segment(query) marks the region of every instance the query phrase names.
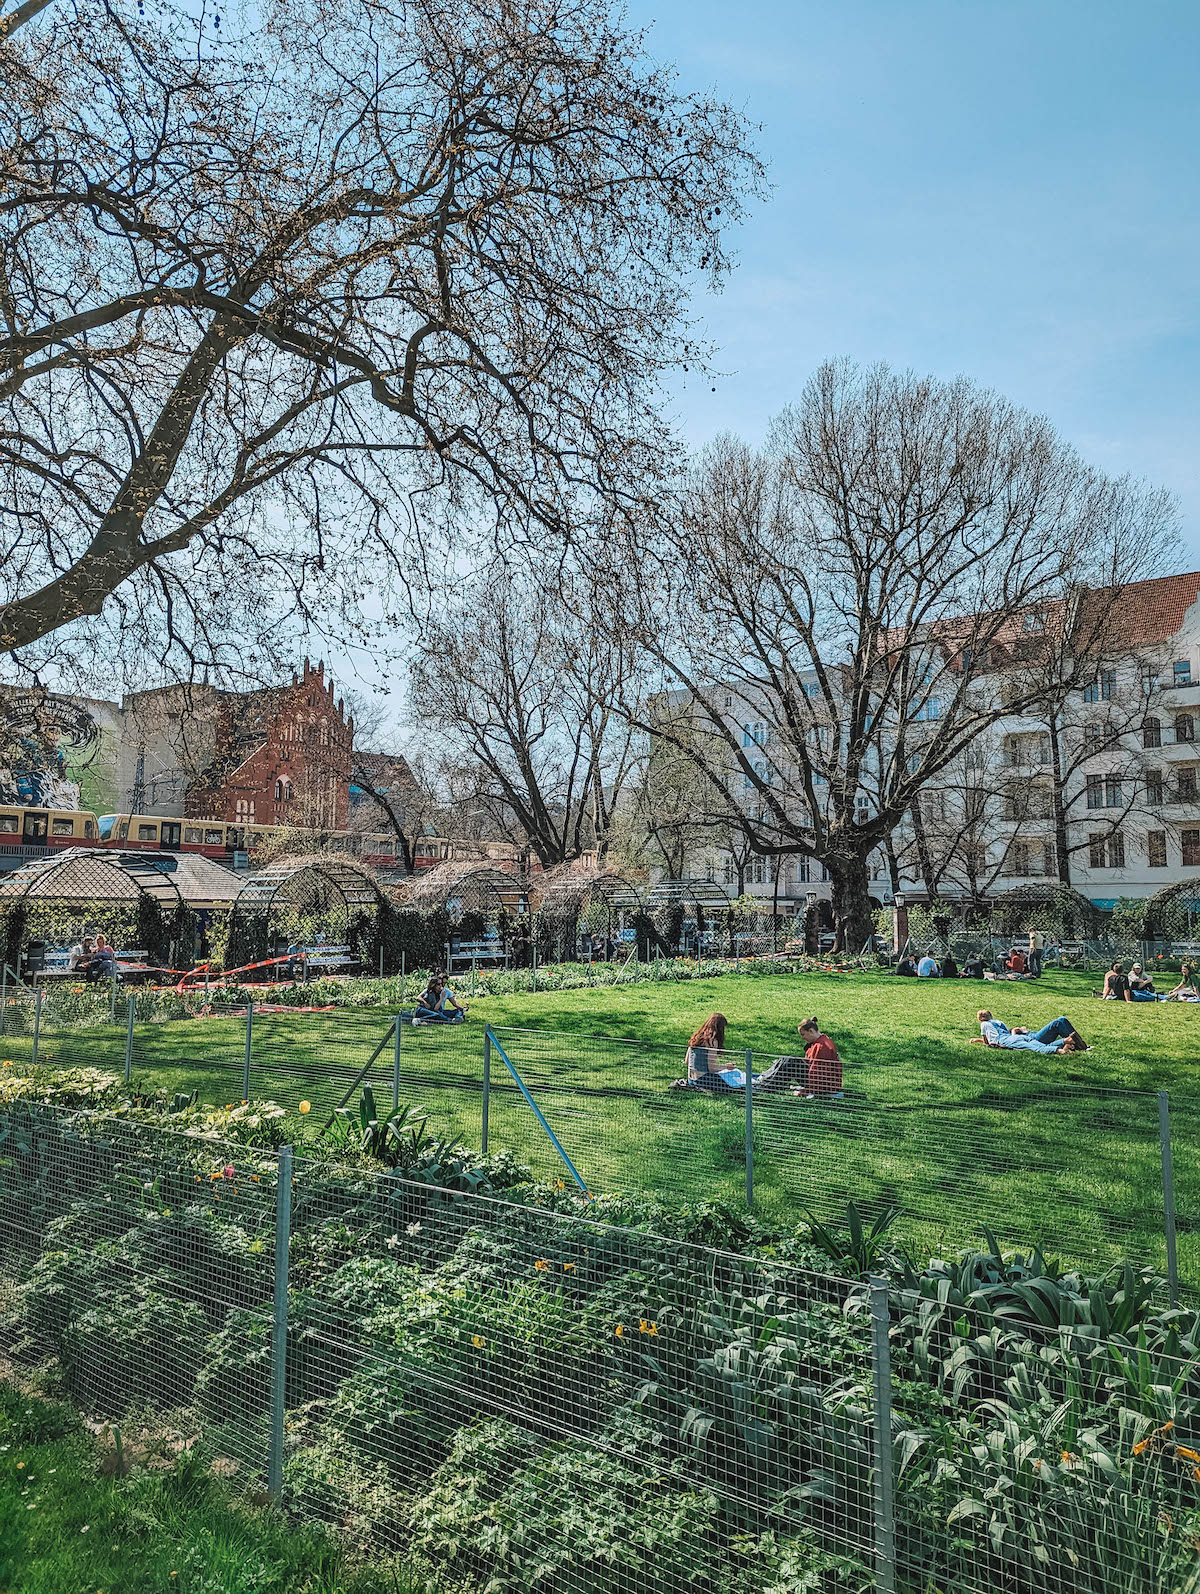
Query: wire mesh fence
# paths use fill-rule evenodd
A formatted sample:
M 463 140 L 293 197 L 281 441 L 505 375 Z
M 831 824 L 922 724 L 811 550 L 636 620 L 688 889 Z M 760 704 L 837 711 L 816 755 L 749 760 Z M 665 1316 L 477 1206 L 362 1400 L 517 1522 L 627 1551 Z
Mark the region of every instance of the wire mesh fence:
M 911 1275 L 867 1282 L 809 1272 L 781 1256 L 744 1256 L 597 1221 L 278 1151 L 203 1140 L 118 1116 L 13 1102 L 0 1109 L 0 1347 L 19 1366 L 52 1356 L 70 1396 L 90 1416 L 119 1427 L 135 1459 L 192 1449 L 244 1490 L 402 1556 L 427 1588 L 512 1594 L 539 1588 L 569 1594 L 793 1594 L 819 1588 L 1030 1594 L 1157 1594 L 1196 1587 L 1200 1510 L 1200 1356 L 1194 1312 L 1163 1309 L 1135 1273 L 1105 1284 L 1064 1277 L 1035 1257 L 982 1252 Z
M 377 1011 L 345 1008 L 310 1012 L 248 1000 L 210 1004 L 173 1022 L 140 1019 L 135 995 L 79 994 L 24 991 L 7 997 L 0 1060 L 18 1069 L 33 1063 L 97 1069 L 137 1084 L 152 1082 L 220 1106 L 263 1097 L 306 1112 L 315 1131 L 369 1084 L 380 1112 L 396 1106 L 423 1113 L 436 1134 L 479 1150 L 509 1153 L 543 1179 L 578 1178 L 590 1191 L 636 1191 L 688 1200 L 751 1201 L 768 1220 L 794 1220 L 808 1211 L 825 1220 L 853 1202 L 869 1221 L 899 1208 L 903 1236 L 916 1250 L 951 1251 L 990 1230 L 1004 1244 L 1036 1244 L 1079 1263 L 1128 1257 L 1168 1273 L 1174 1286 L 1200 1290 L 1200 1113 L 1189 1099 L 1045 1076 L 1020 1053 L 985 1052 L 917 1082 L 900 1060 L 863 1056 L 837 1099 L 808 1094 L 804 1061 L 746 1051 L 724 1059 L 760 1083 L 711 1091 L 674 1087 L 685 1066 L 678 1049 L 579 1033 L 468 1024 L 418 1026 Z

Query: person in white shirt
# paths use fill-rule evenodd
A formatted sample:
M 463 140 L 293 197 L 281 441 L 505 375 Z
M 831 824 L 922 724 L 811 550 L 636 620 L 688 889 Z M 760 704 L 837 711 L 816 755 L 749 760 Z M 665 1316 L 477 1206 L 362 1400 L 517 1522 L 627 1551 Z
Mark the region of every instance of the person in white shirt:
M 917 969 L 918 977 L 940 977 L 940 969 L 936 960 L 928 951 L 919 961 Z

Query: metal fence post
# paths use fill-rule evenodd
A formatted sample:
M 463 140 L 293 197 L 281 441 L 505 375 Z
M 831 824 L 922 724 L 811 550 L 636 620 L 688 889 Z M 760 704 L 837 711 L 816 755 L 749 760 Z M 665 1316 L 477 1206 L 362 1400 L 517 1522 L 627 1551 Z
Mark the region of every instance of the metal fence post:
M 293 1149 L 286 1146 L 279 1150 L 276 1196 L 274 1289 L 274 1311 L 272 1343 L 271 1400 L 268 1481 L 269 1492 L 277 1499 L 282 1489 L 287 1352 L 289 1247 L 293 1164 Z
M 1157 1094 L 1159 1114 L 1159 1130 L 1164 1210 L 1164 1221 L 1169 1297 L 1172 1307 L 1178 1306 L 1179 1293 L 1176 1235 L 1176 1217 L 1173 1182 L 1172 1150 L 1168 1092 L 1160 1090 Z
M 535 993 L 537 989 L 537 953 L 536 938 L 534 938 L 531 943 L 532 975 L 532 988 Z
M 134 1040 L 135 1006 L 136 998 L 130 994 L 128 1001 L 125 1056 L 124 1063 L 124 1083 L 130 1084 L 133 1058 Z
M 482 1141 L 482 1151 L 485 1156 L 488 1152 L 489 1140 L 490 1091 L 492 1041 L 490 1027 L 485 1029 L 483 1065 L 482 1114 L 481 1137 Z
M 250 1081 L 252 1048 L 253 1014 L 254 1006 L 253 1001 L 247 1001 L 245 1043 L 242 1099 L 248 1102 L 250 1098 Z
M 32 1041 L 31 1067 L 36 1068 L 38 1061 L 42 1007 L 44 992 L 40 990 L 35 995 L 34 1016 L 34 1025 Z
M 872 1277 L 870 1281 L 870 1307 L 872 1338 L 872 1367 L 874 1398 L 874 1484 L 876 1587 L 880 1594 L 895 1594 L 895 1551 L 891 1409 L 890 1321 L 887 1279 Z
M 402 1022 L 400 1014 L 396 1014 L 394 1022 L 393 1055 L 393 1113 L 398 1112 L 399 1107 L 402 1042 Z
M 754 1161 L 753 1128 L 752 1084 L 753 1050 L 747 1049 L 745 1053 L 745 1150 L 746 1172 L 746 1197 L 748 1207 L 752 1209 L 754 1202 Z
M 406 952 L 402 950 L 401 959 L 401 1002 L 403 1007 L 406 1001 Z
M 115 969 L 111 979 L 110 1008 L 110 1023 L 115 1025 L 116 1021 L 117 997 L 117 975 Z
M 5 1028 L 7 1009 L 7 983 L 8 967 L 6 961 L 0 969 L 0 1038 L 5 1034 Z

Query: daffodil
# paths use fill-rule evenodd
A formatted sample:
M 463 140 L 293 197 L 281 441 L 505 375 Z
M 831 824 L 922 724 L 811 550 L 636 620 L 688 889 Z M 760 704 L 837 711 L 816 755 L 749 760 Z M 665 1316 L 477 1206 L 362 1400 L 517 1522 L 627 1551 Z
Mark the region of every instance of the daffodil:
M 563 1265 L 563 1272 L 572 1272 L 576 1270 L 577 1264 L 573 1262 L 565 1262 Z
M 537 1259 L 534 1264 L 535 1271 L 545 1271 L 549 1269 L 550 1265 L 549 1261 L 546 1259 Z
M 651 1336 L 657 1336 L 659 1331 L 656 1323 L 651 1320 L 645 1319 L 641 1319 L 639 1325 L 639 1331 L 644 1334 Z
M 475 1349 L 485 1349 L 486 1341 L 482 1336 L 475 1334 L 472 1338 L 472 1343 Z
M 306 1100 L 300 1102 L 298 1110 L 302 1114 L 308 1114 L 311 1110 L 311 1102 Z
M 619 1323 L 615 1327 L 614 1334 L 619 1338 L 623 1337 L 625 1330 L 624 1324 Z

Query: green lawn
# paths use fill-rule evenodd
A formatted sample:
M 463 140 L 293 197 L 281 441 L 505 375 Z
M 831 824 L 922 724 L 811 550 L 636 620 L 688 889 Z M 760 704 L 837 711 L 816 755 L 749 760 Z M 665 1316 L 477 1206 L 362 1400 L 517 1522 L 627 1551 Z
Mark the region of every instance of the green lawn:
M 405 1594 L 406 1587 L 389 1570 L 350 1567 L 342 1548 L 321 1531 L 289 1522 L 275 1511 L 238 1504 L 227 1489 L 188 1454 L 161 1442 L 148 1449 L 130 1440 L 119 1464 L 111 1434 L 98 1438 L 84 1431 L 77 1416 L 63 1405 L 33 1398 L 0 1384 L 0 1589 L 9 1594 L 273 1594 Z
M 798 1218 L 805 1207 L 828 1214 L 852 1198 L 868 1211 L 893 1202 L 904 1210 L 900 1228 L 918 1247 L 938 1251 L 977 1240 L 986 1224 L 1007 1244 L 1037 1242 L 1074 1259 L 1130 1254 L 1161 1264 L 1164 1256 L 1157 1089 L 1171 1092 L 1181 1277 L 1200 1288 L 1200 1094 L 1192 1093 L 1200 1006 L 1102 1003 L 1088 998 L 1096 976 L 1063 972 L 1029 984 L 900 981 L 876 974 L 750 976 L 478 999 L 463 1027 L 403 1031 L 400 1100 L 426 1108 L 437 1128 L 480 1144 L 484 1024 L 490 1024 L 590 1188 L 745 1200 L 745 1120 L 741 1099 L 700 1099 L 665 1088 L 681 1072 L 688 1033 L 714 1008 L 728 1015 L 730 1047 L 754 1049 L 757 1068 L 794 1046 L 797 1020 L 813 1011 L 838 1041 L 846 1066 L 846 1103 L 802 1103 L 788 1096 L 755 1100 L 755 1203 L 768 1218 Z M 393 1056 L 385 1012 L 360 1008 L 325 1015 L 259 1014 L 254 1023 L 252 1095 L 313 1104 L 305 1123 L 315 1131 L 382 1040 L 385 1045 L 369 1077 L 379 1097 L 391 1100 Z M 240 1100 L 245 1020 L 221 1017 L 138 1026 L 134 1076 L 199 1090 L 206 1101 Z M 492 1063 L 490 1147 L 511 1150 L 548 1177 L 568 1176 L 497 1054 Z M 989 1051 L 971 1044 L 977 1007 L 987 1004 L 1009 1023 L 1036 1027 L 1065 1011 L 1097 1049 L 1065 1058 Z M 46 1032 L 41 1053 L 56 1062 L 121 1067 L 123 1030 L 66 1028 Z M 29 1040 L 11 1037 L 2 1050 L 16 1064 L 28 1056 Z

